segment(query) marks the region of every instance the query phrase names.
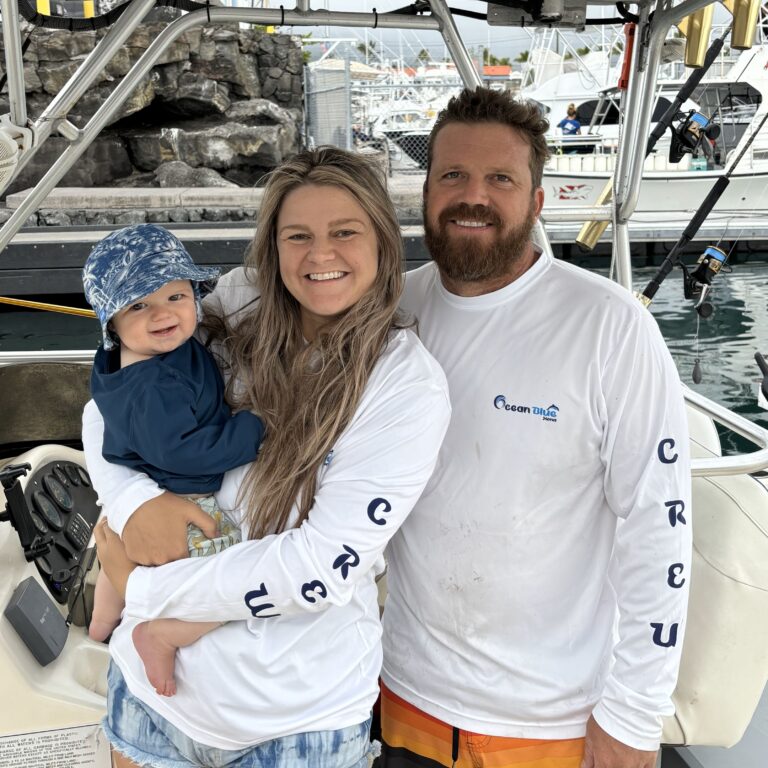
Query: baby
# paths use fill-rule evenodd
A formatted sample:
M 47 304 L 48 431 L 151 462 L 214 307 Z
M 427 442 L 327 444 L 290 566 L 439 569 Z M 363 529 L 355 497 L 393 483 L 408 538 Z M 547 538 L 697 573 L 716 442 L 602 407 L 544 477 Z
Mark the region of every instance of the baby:
M 224 384 L 214 359 L 193 336 L 202 313 L 200 299 L 218 277 L 218 269 L 197 267 L 180 241 L 162 227 L 146 224 L 117 230 L 96 245 L 85 263 L 83 278 L 85 295 L 101 323 L 104 338 L 95 356 L 90 391 L 105 421 L 103 458 L 145 472 L 167 491 L 187 496 L 218 521 L 221 536 L 206 540 L 199 528 L 189 526 L 189 556 L 210 555 L 240 540 L 240 530 L 220 511 L 212 494 L 220 488 L 224 472 L 255 460 L 263 435 L 262 421 L 247 410 L 232 414 L 224 399 Z M 139 624 L 132 635 L 148 677 L 158 694 L 172 696 L 176 690 L 173 676 L 176 648 L 191 644 L 219 624 L 162 619 Z M 102 572 L 97 579 L 94 608 L 89 634 L 95 640 L 105 641 L 119 621 L 124 603 Z

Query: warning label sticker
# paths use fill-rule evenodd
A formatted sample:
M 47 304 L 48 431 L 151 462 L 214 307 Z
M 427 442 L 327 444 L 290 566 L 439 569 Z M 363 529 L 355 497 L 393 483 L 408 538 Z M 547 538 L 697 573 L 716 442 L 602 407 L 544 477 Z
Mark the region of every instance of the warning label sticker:
M 99 724 L 93 724 L 84 726 L 0 737 L 0 768 L 109 768 L 110 764 L 109 744 Z

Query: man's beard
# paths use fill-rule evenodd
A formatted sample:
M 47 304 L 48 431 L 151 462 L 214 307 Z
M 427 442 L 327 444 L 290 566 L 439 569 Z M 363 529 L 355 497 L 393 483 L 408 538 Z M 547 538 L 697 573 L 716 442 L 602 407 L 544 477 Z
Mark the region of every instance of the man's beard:
M 423 216 L 425 231 L 425 245 L 443 275 L 453 280 L 463 282 L 481 282 L 498 278 L 508 274 L 513 266 L 524 254 L 536 221 L 533 203 L 525 220 L 505 233 L 501 231 L 502 219 L 491 209 L 481 205 L 458 204 L 441 212 L 436 227 L 429 221 L 426 201 L 424 201 Z M 447 234 L 447 226 L 450 220 L 457 220 L 487 222 L 493 225 L 499 233 L 491 244 L 485 245 L 477 237 Z

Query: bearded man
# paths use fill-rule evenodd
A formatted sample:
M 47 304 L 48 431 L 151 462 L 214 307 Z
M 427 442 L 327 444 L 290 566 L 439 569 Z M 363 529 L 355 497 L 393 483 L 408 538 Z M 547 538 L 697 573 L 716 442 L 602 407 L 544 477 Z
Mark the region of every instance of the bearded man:
M 683 637 L 691 554 L 689 445 L 682 389 L 674 364 L 652 317 L 623 287 L 550 257 L 533 244 L 530 234 L 543 206 L 542 171 L 547 158 L 546 123 L 535 105 L 516 102 L 503 93 L 480 88 L 461 92 L 438 117 L 431 136 L 423 205 L 426 243 L 434 262 L 409 273 L 402 306 L 417 318 L 421 338 L 447 375 L 454 413 L 433 478 L 389 548 L 389 595 L 384 614 L 382 721 L 384 767 L 651 768 L 655 765 L 663 715 L 670 714 Z

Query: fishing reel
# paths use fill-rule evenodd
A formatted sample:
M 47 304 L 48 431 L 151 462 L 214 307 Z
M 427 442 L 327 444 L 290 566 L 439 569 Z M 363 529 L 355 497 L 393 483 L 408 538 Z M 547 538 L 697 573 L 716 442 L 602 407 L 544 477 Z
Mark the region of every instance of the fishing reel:
M 686 116 L 681 113 L 682 119 L 677 127 L 671 126 L 671 140 L 668 160 L 672 163 L 678 163 L 686 153 L 695 153 L 702 141 L 716 140 L 720 135 L 720 127 L 700 112 L 692 110 Z
M 683 271 L 684 295 L 686 299 L 697 299 L 695 308 L 700 317 L 707 320 L 712 314 L 715 308 L 707 299 L 712 290 L 712 282 L 725 265 L 727 258 L 727 254 L 719 248 L 714 246 L 708 246 L 700 257 L 692 271 L 683 263 L 679 264 Z

